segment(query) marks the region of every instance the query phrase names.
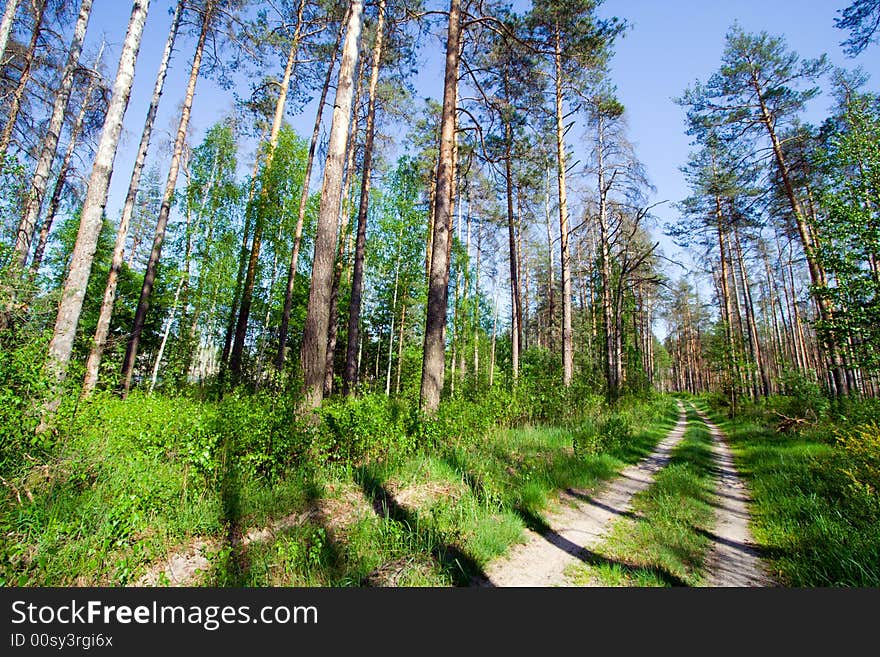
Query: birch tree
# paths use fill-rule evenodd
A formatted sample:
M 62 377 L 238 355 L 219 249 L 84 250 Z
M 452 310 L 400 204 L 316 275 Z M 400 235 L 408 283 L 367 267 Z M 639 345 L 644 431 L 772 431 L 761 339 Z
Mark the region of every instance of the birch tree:
M 116 289 L 120 270 L 123 263 L 125 246 L 152 134 L 155 119 L 162 94 L 171 56 L 177 36 L 184 9 L 184 0 L 177 1 L 156 78 L 133 168 L 116 235 L 112 260 L 103 298 L 95 335 L 86 365 L 83 393 L 87 395 L 93 390 L 97 383 L 101 359 L 109 330 L 116 293 Z
M 69 271 L 63 287 L 52 339 L 49 345 L 47 363 L 58 384 L 64 379 L 70 356 L 102 223 L 109 185 L 125 112 L 129 101 L 137 57 L 149 6 L 149 0 L 134 0 L 127 31 L 121 52 L 111 98 L 98 146 L 81 215 L 80 226 L 72 257 Z M 57 393 L 49 399 L 45 411 L 53 413 L 61 399 Z
M 67 59 L 55 97 L 45 136 L 28 192 L 27 199 L 19 226 L 14 249 L 16 262 L 20 269 L 24 268 L 30 248 L 33 232 L 39 217 L 51 167 L 54 160 L 77 68 L 92 8 L 93 0 L 82 0 L 75 25 Z M 130 85 L 129 81 L 129 90 L 126 94 L 126 106 Z M 112 147 L 115 155 L 115 142 Z
M 217 6 L 217 0 L 206 0 L 202 10 L 200 30 L 182 106 L 168 175 L 154 235 L 153 243 L 122 367 L 122 392 L 125 397 L 130 388 L 141 336 L 146 319 L 150 298 L 157 274 L 162 245 L 173 199 L 186 138 L 194 95 L 208 35 L 211 30 Z

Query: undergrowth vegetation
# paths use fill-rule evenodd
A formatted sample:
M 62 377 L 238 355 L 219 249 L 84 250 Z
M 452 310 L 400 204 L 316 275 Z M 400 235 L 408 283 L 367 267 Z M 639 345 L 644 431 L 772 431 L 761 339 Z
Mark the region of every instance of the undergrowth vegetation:
M 21 428 L 4 436 L 0 528 L 5 538 L 0 556 L 0 582 L 4 585 L 136 585 L 162 559 L 201 540 L 210 563 L 196 582 L 218 585 L 266 585 L 463 584 L 519 537 L 523 527 L 536 524 L 554 491 L 568 486 L 591 486 L 646 453 L 675 419 L 675 406 L 669 398 L 654 396 L 624 398 L 612 410 L 599 396 L 551 387 L 536 404 L 534 387 L 525 382 L 512 393 L 498 387 L 472 397 L 462 395 L 445 400 L 435 416 L 422 416 L 416 400 L 375 394 L 326 401 L 316 419 L 299 416 L 295 397 L 242 391 L 212 402 L 201 396 L 132 393 L 124 401 L 110 393 L 98 393 L 85 400 L 66 397 L 49 438 L 34 444 L 28 404 L 7 405 L 6 413 L 19 413 L 5 426 Z M 252 541 L 248 532 L 262 528 L 271 530 Z

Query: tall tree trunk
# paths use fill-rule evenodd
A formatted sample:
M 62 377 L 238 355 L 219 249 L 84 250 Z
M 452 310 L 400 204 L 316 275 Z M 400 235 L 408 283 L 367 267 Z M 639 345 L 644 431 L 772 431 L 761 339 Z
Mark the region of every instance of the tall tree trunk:
M 475 268 L 474 295 L 472 304 L 473 312 L 472 324 L 473 330 L 473 361 L 474 381 L 478 383 L 479 379 L 479 362 L 480 310 L 480 275 L 482 244 L 482 226 L 479 224 L 475 227 L 476 235 L 476 259 Z
M 780 367 L 783 360 L 784 347 L 779 324 L 779 318 L 776 313 L 777 299 L 774 289 L 774 282 L 766 249 L 762 247 L 762 257 L 766 276 L 765 315 L 769 316 L 772 323 L 773 347 L 773 363 L 774 377 L 778 378 L 780 371 Z M 771 381 L 771 393 L 775 392 L 773 383 Z
M 401 316 L 398 331 L 398 344 L 397 363 L 395 387 L 395 395 L 399 395 L 400 391 L 401 380 L 403 359 L 403 346 L 407 305 L 406 304 L 406 298 L 401 305 Z
M 601 110 L 597 110 L 597 168 L 599 199 L 599 217 L 600 277 L 602 285 L 601 303 L 605 330 L 604 342 L 605 350 L 605 366 L 608 388 L 608 397 L 613 400 L 617 398 L 621 382 L 617 377 L 618 370 L 616 360 L 616 324 L 614 317 L 612 298 L 610 238 L 610 229 L 608 215 L 608 193 L 610 189 L 610 183 L 606 181 L 604 165 L 604 124 Z
M 350 11 L 350 7 L 340 24 L 336 41 L 327 70 L 318 106 L 309 148 L 300 199 L 294 239 L 288 271 L 287 283 L 284 303 L 279 330 L 279 343 L 275 361 L 276 368 L 280 371 L 283 367 L 286 356 L 286 346 L 293 300 L 293 295 L 306 211 L 309 194 L 309 190 L 315 152 L 320 132 L 321 121 L 326 100 L 345 27 Z
M 428 222 L 426 238 L 425 263 L 425 284 L 427 288 L 430 283 L 431 262 L 433 251 L 433 238 L 435 221 L 434 220 L 437 178 L 438 162 L 432 167 L 431 178 L 429 188 L 429 197 L 428 201 L 429 205 Z M 439 145 L 439 134 L 437 140 Z
M 548 253 L 547 259 L 548 273 L 548 284 L 547 288 L 548 306 L 548 313 L 546 337 L 546 341 L 548 348 L 552 348 L 552 340 L 553 328 L 555 324 L 554 318 L 555 312 L 555 281 L 554 274 L 555 266 L 553 254 L 553 242 L 551 218 L 550 203 L 550 170 L 548 165 L 545 170 L 545 183 L 544 206 Z
M 368 217 L 372 167 L 372 155 L 374 143 L 376 100 L 376 93 L 380 70 L 384 33 L 385 0 L 379 0 L 376 39 L 373 51 L 371 73 L 368 96 L 368 106 L 359 207 L 357 221 L 355 249 L 349 306 L 346 357 L 343 388 L 344 394 L 348 395 L 353 392 L 358 380 L 357 355 L 357 348 L 360 338 L 360 318 L 362 303 L 366 245 L 366 233 Z
M 739 375 L 736 363 L 736 351 L 733 333 L 733 312 L 731 296 L 729 288 L 728 260 L 727 256 L 726 231 L 721 198 L 716 193 L 714 207 L 721 269 L 719 277 L 723 308 L 725 316 L 725 334 L 727 341 L 728 354 L 727 359 L 727 367 L 731 385 L 730 395 L 731 399 L 731 407 L 735 412 L 737 400 Z M 717 178 L 718 173 L 715 168 L 714 153 L 713 151 L 712 172 L 713 178 Z
M 359 127 L 359 111 L 364 67 L 359 65 L 356 77 L 353 115 L 348 143 L 348 152 L 342 188 L 344 196 L 339 224 L 339 234 L 331 290 L 327 345 L 327 361 L 325 374 L 324 397 L 332 394 L 335 369 L 335 358 L 340 318 L 338 308 L 339 290 L 347 259 L 346 250 L 351 237 L 350 223 L 352 199 L 355 176 L 355 156 L 357 148 L 357 138 Z
M 573 349 L 570 260 L 568 226 L 568 212 L 566 190 L 566 159 L 564 135 L 563 94 L 561 35 L 558 23 L 555 27 L 555 50 L 554 54 L 555 74 L 555 108 L 557 159 L 557 178 L 559 202 L 560 237 L 560 261 L 562 285 L 562 337 L 563 385 L 567 387 L 571 385 L 573 374 Z
M 5 54 L 7 43 L 13 27 L 16 12 L 19 4 L 19 0 L 7 0 L 6 6 L 0 23 L 0 67 L 4 66 L 3 58 Z
M 42 25 L 48 0 L 36 0 L 35 7 L 34 27 L 31 38 L 27 48 L 23 64 L 16 87 L 8 100 L 9 108 L 6 124 L 0 136 L 0 155 L 5 154 L 10 143 L 26 87 L 30 79 L 33 59 L 42 30 Z M 15 4 L 10 1 L 10 5 Z
M 220 397 L 222 397 L 225 385 L 225 379 L 228 368 L 229 359 L 238 313 L 240 299 L 249 256 L 248 244 L 251 233 L 251 221 L 253 213 L 246 210 L 241 243 L 239 251 L 239 259 L 234 291 L 221 353 L 218 392 Z M 247 200 L 245 204 L 246 209 L 252 207 L 252 201 L 256 186 L 256 182 L 260 164 L 260 154 L 259 149 L 255 155 L 251 174 Z M 268 134 L 270 128 L 265 128 L 258 143 L 262 143 Z
M 184 0 L 178 0 L 172 20 L 159 68 L 155 81 L 151 99 L 144 125 L 117 231 L 108 278 L 105 288 L 94 338 L 86 364 L 86 369 L 82 394 L 87 395 L 96 387 L 100 365 L 105 346 L 111 320 L 119 274 L 124 258 L 125 245 L 149 145 L 156 114 L 163 90 L 168 67 L 183 13 Z
M 439 406 L 445 374 L 445 331 L 448 300 L 448 278 L 449 248 L 451 244 L 451 211 L 454 177 L 453 153 L 455 145 L 457 83 L 460 54 L 461 20 L 461 0 L 450 0 L 443 101 L 441 120 L 441 134 L 434 208 L 434 226 L 426 316 L 420 401 L 421 409 L 433 414 Z
M 529 310 L 530 306 L 529 299 L 530 282 L 529 278 L 530 274 L 528 259 L 528 252 L 523 250 L 523 220 L 522 199 L 521 193 L 517 189 L 516 200 L 516 226 L 518 269 L 520 273 L 520 288 L 521 292 L 519 325 L 520 329 L 520 357 L 523 350 L 529 349 Z
M 737 338 L 737 346 L 740 350 L 744 359 L 749 358 L 751 354 L 746 355 L 746 343 L 748 333 L 744 321 L 744 313 L 741 306 L 741 299 L 739 283 L 734 265 L 735 260 L 734 255 L 734 246 L 729 246 L 728 253 L 730 258 L 729 262 L 730 284 L 732 288 L 731 292 L 733 307 L 736 319 L 738 331 Z M 743 386 L 743 390 L 748 392 L 750 396 L 754 396 L 754 391 L 751 386 L 752 374 L 751 368 L 747 366 L 740 370 L 740 379 Z
M 454 396 L 457 374 L 458 355 L 460 346 L 460 296 L 461 274 L 461 263 L 457 262 L 455 281 L 453 287 L 453 320 L 451 346 L 452 350 L 450 364 L 450 394 Z M 461 244 L 462 234 L 462 204 L 459 202 L 458 207 L 457 238 L 460 245 Z
M 357 62 L 363 4 L 362 0 L 352 0 L 340 67 L 321 193 L 321 202 L 315 239 L 311 285 L 302 342 L 301 359 L 304 381 L 304 408 L 316 409 L 322 403 L 325 374 L 330 303 L 337 227 L 342 189 L 342 179 L 352 105 L 355 69 Z
M 467 318 L 468 315 L 467 310 L 469 297 L 470 277 L 471 222 L 470 213 L 470 206 L 465 212 L 466 233 L 465 244 L 465 253 L 467 257 L 466 261 L 469 265 L 464 269 L 463 276 L 462 308 L 460 315 L 461 319 L 460 338 L 462 342 L 459 349 L 459 378 L 463 381 L 466 374 L 466 363 L 465 350 Z M 463 198 L 460 207 L 464 206 L 464 200 Z
M 747 315 L 754 352 L 754 357 L 761 383 L 761 390 L 764 397 L 770 396 L 770 382 L 766 364 L 766 359 L 763 353 L 758 336 L 753 300 L 747 272 L 745 265 L 741 244 L 737 233 L 736 240 L 738 261 L 745 294 L 745 307 Z
M 491 338 L 490 353 L 489 378 L 489 387 L 493 387 L 494 379 L 496 346 L 496 344 L 498 313 L 498 306 L 495 286 L 493 284 L 493 296 L 494 306 L 492 332 Z
M 389 330 L 389 337 L 385 392 L 386 397 L 390 396 L 391 374 L 392 358 L 394 338 L 395 318 L 396 309 L 398 297 L 398 287 L 400 264 L 400 251 L 396 259 L 395 268 L 394 289 L 391 309 L 390 307 L 391 322 Z
M 122 397 L 126 396 L 130 388 L 141 336 L 145 324 L 150 298 L 157 274 L 162 244 L 174 194 L 197 82 L 206 42 L 216 7 L 215 0 L 208 0 L 204 8 L 201 27 L 182 107 L 167 180 L 156 226 L 153 243 L 122 367 Z
M 509 121 L 505 121 L 504 127 L 505 141 L 505 184 L 510 272 L 511 311 L 512 315 L 511 338 L 512 371 L 514 382 L 518 379 L 519 374 L 523 332 L 522 323 L 522 309 L 519 285 L 516 231 L 513 198 L 512 153 L 512 127 Z
M 50 170 L 55 156 L 68 102 L 70 96 L 91 11 L 93 0 L 82 0 L 66 62 L 59 86 L 55 93 L 55 99 L 41 150 L 31 182 L 17 235 L 14 250 L 16 263 L 23 271 L 30 248 L 31 237 L 39 217 Z M 114 156 L 116 143 L 112 144 Z
M 258 391 L 262 385 L 264 368 L 264 361 L 263 356 L 265 349 L 266 338 L 271 320 L 272 303 L 271 302 L 278 276 L 278 255 L 276 251 L 273 255 L 273 260 L 271 270 L 271 275 L 267 292 L 267 297 L 266 310 L 262 324 L 260 336 L 258 339 L 259 347 L 257 351 L 256 362 L 256 370 L 254 384 L 254 390 Z M 278 224 L 277 237 L 280 241 L 280 235 L 282 226 Z
M 102 224 L 111 174 L 133 81 L 136 61 L 150 0 L 135 0 L 121 52 L 111 98 L 105 118 L 82 210 L 79 229 L 71 258 L 70 268 L 63 288 L 52 339 L 49 345 L 47 363 L 59 385 L 65 376 L 81 311 Z M 61 400 L 56 391 L 44 409 L 50 414 L 56 410 Z M 46 428 L 46 415 L 40 427 Z
M 58 173 L 45 217 L 40 229 L 30 267 L 32 273 L 36 274 L 39 270 L 44 256 L 49 234 L 59 207 L 71 160 L 77 145 L 89 104 L 100 79 L 98 69 L 104 48 L 104 42 L 102 42 L 90 78 L 90 82 L 84 95 L 83 102 L 72 128 L 69 142 Z
M 789 307 L 790 329 L 793 335 L 793 340 L 795 355 L 799 371 L 803 373 L 807 372 L 809 368 L 809 364 L 807 360 L 806 345 L 803 336 L 799 309 L 797 303 L 793 266 L 790 256 L 787 263 L 788 279 L 783 285 L 787 303 Z
M 738 285 L 742 286 L 742 317 L 745 323 L 745 328 L 742 341 L 747 342 L 751 364 L 748 375 L 752 398 L 754 399 L 760 396 L 759 378 L 760 366 L 760 358 L 758 350 L 755 328 L 753 324 L 753 317 L 750 305 L 750 293 L 748 289 L 748 282 L 745 272 L 738 228 L 734 227 L 733 238 L 733 243 L 736 259 L 736 268 L 733 273 L 735 282 L 739 273 Z M 730 265 L 734 266 L 733 260 Z
M 255 210 L 254 221 L 254 229 L 247 270 L 242 292 L 239 311 L 229 365 L 233 382 L 237 383 L 241 375 L 242 358 L 257 272 L 262 239 L 263 222 L 260 210 Z M 264 171 L 270 171 L 283 120 L 290 83 L 298 51 L 302 26 L 302 17 L 305 0 L 300 0 L 296 25 L 275 109 Z M 264 199 L 268 193 L 268 187 L 264 184 L 261 188 L 261 195 Z
M 173 321 L 176 314 L 181 295 L 182 290 L 184 286 L 185 277 L 182 276 L 177 285 L 171 308 L 164 324 L 161 342 L 156 356 L 150 379 L 149 392 L 153 393 L 158 377 L 158 373 Z

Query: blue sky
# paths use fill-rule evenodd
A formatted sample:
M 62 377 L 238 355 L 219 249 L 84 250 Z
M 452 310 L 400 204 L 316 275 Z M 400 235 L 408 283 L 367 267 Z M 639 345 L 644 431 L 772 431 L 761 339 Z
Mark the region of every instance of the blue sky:
M 811 59 L 825 52 L 833 64 L 850 68 L 858 64 L 871 76 L 870 89 L 880 88 L 880 45 L 873 44 L 856 59 L 845 58 L 839 44 L 847 35 L 833 26 L 834 19 L 850 0 L 730 0 L 726 2 L 700 2 L 693 0 L 606 0 L 599 13 L 625 18 L 632 27 L 617 44 L 611 64 L 612 79 L 627 110 L 630 135 L 657 191 L 653 200 L 670 202 L 655 209 L 661 223 L 676 220 L 672 204 L 689 194 L 679 168 L 687 160 L 690 139 L 684 134 L 683 111 L 671 100 L 697 79 L 705 80 L 719 66 L 726 31 L 736 21 L 748 32 L 764 31 L 784 36 L 790 48 Z M 135 85 L 125 122 L 125 138 L 117 157 L 107 210 L 112 219 L 118 215 L 170 19 L 168 9 L 173 0 L 153 0 L 136 71 Z M 112 76 L 131 6 L 124 0 L 96 0 L 87 40 L 93 44 L 104 34 L 108 40 L 107 63 Z M 158 132 L 150 151 L 154 153 L 157 141 L 168 138 L 183 91 L 194 40 L 186 37 L 178 42 L 157 122 Z M 198 144 L 205 129 L 232 108 L 232 93 L 221 90 L 208 78 L 199 81 L 192 117 L 193 142 Z M 442 42 L 428 40 L 420 51 L 427 54 L 415 84 L 420 94 L 439 98 L 442 91 Z M 300 134 L 310 134 L 314 111 L 310 105 L 300 115 L 287 117 Z M 804 119 L 817 122 L 827 115 L 829 99 L 820 97 L 813 101 Z M 655 230 L 667 256 L 679 257 L 690 267 L 687 257 L 676 254 L 677 248 Z M 572 144 L 580 136 L 575 129 L 569 133 Z M 669 274 L 681 274 L 684 270 L 671 267 Z

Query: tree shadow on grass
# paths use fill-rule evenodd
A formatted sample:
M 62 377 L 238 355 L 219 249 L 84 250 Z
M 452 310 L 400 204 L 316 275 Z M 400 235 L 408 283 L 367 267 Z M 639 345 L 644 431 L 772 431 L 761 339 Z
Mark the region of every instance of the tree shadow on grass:
M 246 548 L 242 543 L 243 534 L 241 522 L 241 490 L 240 473 L 234 452 L 227 443 L 223 445 L 219 488 L 222 507 L 222 522 L 224 529 L 223 541 L 218 560 L 213 569 L 213 577 L 219 585 L 234 587 L 246 586 L 250 575 L 250 563 Z
M 635 565 L 607 557 L 574 543 L 551 528 L 544 519 L 529 509 L 519 507 L 514 510 L 530 530 L 539 534 L 542 538 L 555 547 L 575 557 L 588 566 L 610 566 L 634 578 L 640 575 L 650 575 L 667 585 L 671 587 L 686 587 L 691 586 L 679 577 L 665 569 L 657 566 Z
M 377 516 L 397 523 L 416 538 L 418 544 L 426 546 L 445 574 L 458 586 L 468 586 L 474 581 L 489 581 L 478 562 L 458 546 L 444 541 L 436 532 L 420 523 L 416 513 L 398 504 L 391 492 L 386 488 L 373 470 L 367 466 L 356 470 L 355 479 L 370 502 Z

